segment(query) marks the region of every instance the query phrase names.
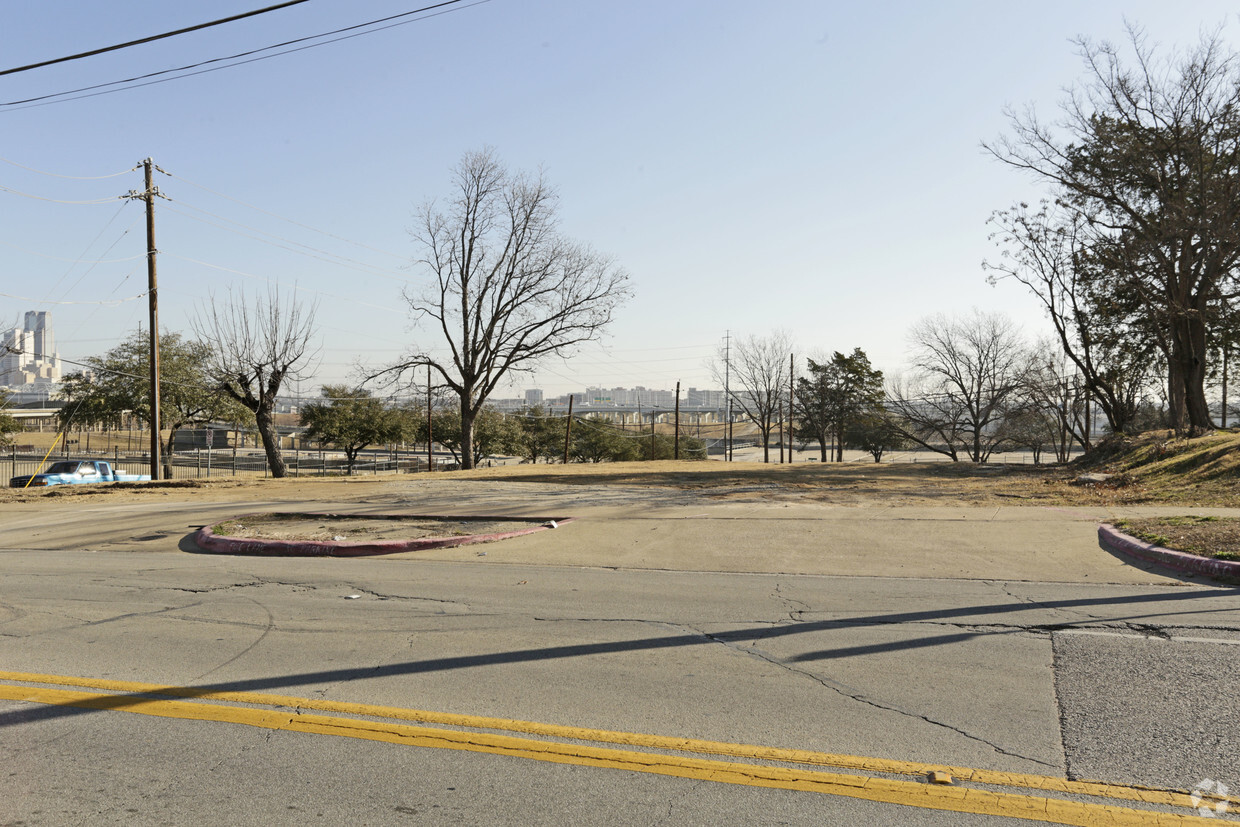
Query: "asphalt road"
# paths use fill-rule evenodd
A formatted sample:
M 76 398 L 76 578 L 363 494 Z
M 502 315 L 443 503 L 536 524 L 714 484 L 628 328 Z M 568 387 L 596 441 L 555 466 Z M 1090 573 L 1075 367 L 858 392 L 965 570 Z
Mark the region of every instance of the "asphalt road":
M 1086 824 L 1195 816 L 1187 794 L 1207 779 L 1240 791 L 1240 742 L 1235 713 L 1240 632 L 1240 591 L 1138 569 L 1099 549 L 1092 533 L 1100 514 L 1074 509 L 841 508 L 755 501 L 730 503 L 642 489 L 394 482 L 338 486 L 310 501 L 258 503 L 239 495 L 191 502 L 176 492 L 116 501 L 77 498 L 5 505 L 0 529 L 0 824 L 330 824 L 1017 824 L 1031 818 Z M 557 530 L 489 545 L 359 560 L 243 558 L 193 553 L 189 526 L 246 510 L 329 507 L 342 511 L 580 516 Z M 925 783 L 933 768 L 952 772 L 953 786 Z

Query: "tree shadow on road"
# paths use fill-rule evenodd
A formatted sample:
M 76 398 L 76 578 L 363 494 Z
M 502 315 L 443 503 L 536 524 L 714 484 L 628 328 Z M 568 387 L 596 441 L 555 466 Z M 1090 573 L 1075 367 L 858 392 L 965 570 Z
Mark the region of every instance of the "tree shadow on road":
M 319 670 L 287 675 L 244 679 L 193 687 L 158 687 L 142 693 L 104 693 L 35 710 L 21 709 L 0 713 L 0 727 L 80 714 L 85 711 L 122 710 L 156 697 L 206 698 L 223 693 L 260 692 L 388 677 L 396 677 L 500 665 L 558 660 L 619 653 L 670 650 L 693 646 L 747 644 L 759 636 L 763 641 L 815 633 L 920 622 L 957 624 L 965 629 L 949 633 L 878 644 L 821 649 L 802 653 L 786 659 L 790 663 L 805 663 L 955 644 L 980 637 L 1027 632 L 1045 633 L 1101 624 L 1132 624 L 1151 615 L 1140 614 L 1106 619 L 1091 618 L 1077 622 L 987 624 L 985 618 L 1034 610 L 1076 609 L 1094 607 L 1228 600 L 1225 605 L 1169 614 L 1208 614 L 1240 611 L 1240 587 L 1169 594 L 1164 593 L 1000 603 L 791 623 L 758 631 L 752 626 L 711 633 L 692 633 L 506 651 L 419 660 L 370 667 Z M 34 684 L 56 682 L 31 680 Z

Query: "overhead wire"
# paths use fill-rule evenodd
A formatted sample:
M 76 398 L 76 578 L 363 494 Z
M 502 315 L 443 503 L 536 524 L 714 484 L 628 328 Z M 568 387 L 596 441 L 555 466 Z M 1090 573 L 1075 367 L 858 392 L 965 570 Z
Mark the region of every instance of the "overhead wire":
M 54 261 L 64 262 L 72 264 L 107 264 L 120 263 L 145 258 L 145 253 L 128 257 L 112 259 L 99 259 L 67 258 L 36 252 L 5 241 L 0 240 L 0 244 L 22 253 Z
M 131 173 L 140 167 L 136 166 L 124 171 L 100 176 L 74 176 L 43 171 L 8 159 L 0 157 L 0 162 L 6 163 L 15 167 L 46 176 L 74 180 L 102 180 L 117 177 Z
M 96 205 L 112 203 L 126 196 L 112 196 L 107 198 L 81 201 L 75 201 L 56 199 L 30 194 L 2 185 L 0 185 L 0 191 L 8 192 L 20 196 L 35 200 L 47 202 L 74 205 Z
M 251 273 L 164 251 L 160 251 L 161 255 L 173 258 L 217 270 L 265 282 L 269 284 L 275 281 L 270 277 Z M 293 289 L 297 292 L 307 293 L 357 304 L 366 307 L 392 312 L 400 312 L 393 307 L 368 303 L 349 296 L 343 296 L 294 284 Z
M 266 215 L 325 236 L 368 250 L 390 256 L 397 259 L 406 260 L 407 256 L 380 249 L 294 220 L 225 194 L 171 173 L 165 173 L 170 177 L 211 194 L 233 202 Z
M 102 255 L 106 255 L 125 238 L 136 225 L 144 219 L 140 213 L 131 224 L 121 232 L 103 252 Z M 62 295 L 66 295 L 72 291 L 101 263 L 116 263 L 113 261 L 99 260 L 92 263 Z M 113 215 L 96 236 L 87 246 L 86 250 L 90 249 L 103 235 L 130 202 L 126 201 L 118 212 Z M 73 268 L 72 265 L 48 291 L 48 295 L 52 295 L 63 281 L 67 279 Z M 143 253 L 138 255 L 115 261 L 128 261 L 145 259 L 148 253 Z
M 86 305 L 117 306 L 124 303 L 146 297 L 149 293 L 145 291 L 137 295 L 119 299 L 84 301 L 67 301 L 29 298 L 5 293 L 0 293 L 3 297 L 40 305 Z
M 58 64 L 86 58 L 200 30 L 251 17 L 307 2 L 307 0 L 288 0 L 282 3 L 256 10 L 172 31 L 145 37 L 106 47 L 97 48 L 89 51 L 47 60 L 23 66 L 0 70 L 0 76 L 19 73 Z
M 19 100 L 0 102 L 0 106 L 21 109 L 87 98 L 135 88 L 139 88 L 243 65 L 342 41 L 430 18 L 482 4 L 491 0 L 476 0 L 456 9 L 443 8 L 465 0 L 446 0 L 419 9 L 319 34 L 291 40 L 227 56 L 129 78 Z M 354 33 L 265 55 L 260 53 L 333 36 L 345 32 Z M 376 25 L 417 14 L 426 14 L 415 20 L 402 20 L 383 26 Z M 371 26 L 377 27 L 366 31 L 353 31 Z M 172 77 L 161 76 L 182 72 Z M 205 66 L 197 71 L 188 71 Z M 121 88 L 107 89 L 114 86 Z
M 175 207 L 164 205 L 164 210 L 207 225 L 271 246 L 311 258 L 356 270 L 371 275 L 407 283 L 407 277 L 402 274 L 310 246 L 242 223 L 191 205 L 177 199 L 170 199 L 172 203 L 206 215 L 217 220 L 250 231 L 250 233 L 196 216 Z M 268 239 L 260 237 L 261 234 L 285 243 L 281 244 Z

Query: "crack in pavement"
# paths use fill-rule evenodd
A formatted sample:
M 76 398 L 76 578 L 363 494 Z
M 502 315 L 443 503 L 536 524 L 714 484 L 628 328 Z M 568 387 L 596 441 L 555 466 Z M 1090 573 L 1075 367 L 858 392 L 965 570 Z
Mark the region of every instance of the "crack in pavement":
M 259 636 L 242 650 L 230 658 L 194 678 L 193 682 L 197 683 L 206 677 L 220 670 L 241 658 L 263 642 L 275 627 L 274 617 L 269 608 L 256 600 L 250 599 L 252 603 L 264 611 L 267 616 L 267 622 Z
M 736 642 L 734 633 L 730 633 L 728 639 L 684 623 L 643 619 L 619 618 L 533 618 L 547 622 L 636 623 L 676 629 L 777 667 L 800 677 L 806 678 L 842 696 L 877 709 L 902 715 L 955 733 L 975 742 L 983 744 L 1000 754 L 1024 760 L 1053 769 L 1058 770 L 1057 765 L 1034 757 L 1010 750 L 987 739 L 945 722 L 867 697 L 862 690 L 794 666 L 752 645 L 746 645 Z M 753 637 L 755 643 L 770 632 L 787 626 L 787 622 L 772 623 L 768 621 L 758 621 L 754 624 L 769 624 L 769 629 Z M 891 624 L 866 624 L 898 626 L 910 624 Z
M 1012 584 L 1007 581 L 984 581 L 989 585 L 995 586 L 1007 596 L 1021 603 L 1039 607 L 1055 613 L 1066 611 L 1061 607 L 1048 606 L 1045 602 L 1017 594 L 1012 589 Z M 1082 609 L 1075 609 L 1074 613 L 1096 620 L 1103 619 L 1102 615 L 1094 615 Z
M 800 620 L 799 615 L 810 609 L 810 605 L 804 601 L 785 595 L 783 591 L 785 584 L 777 580 L 774 590 L 770 596 L 774 599 L 778 600 L 783 603 L 788 615 L 790 621 L 797 622 Z M 794 605 L 800 605 L 800 609 L 793 608 Z
M 1058 769 L 1055 765 L 1037 758 L 1007 749 L 991 741 L 948 723 L 936 720 L 928 716 L 910 711 L 866 697 L 863 691 L 803 669 L 799 669 L 767 653 L 752 647 L 741 646 L 691 626 L 682 625 L 681 628 L 702 636 L 731 650 L 747 654 L 764 662 L 784 669 L 796 675 L 807 678 L 842 696 L 877 709 L 892 712 L 949 730 L 973 741 L 984 744 L 1000 754 L 1025 760 L 1050 768 Z
M 470 604 L 456 600 L 435 598 L 411 595 L 404 595 L 386 594 L 363 587 L 350 584 L 346 586 L 351 591 L 371 596 L 379 600 L 387 600 L 436 603 L 463 607 L 467 611 L 471 611 Z

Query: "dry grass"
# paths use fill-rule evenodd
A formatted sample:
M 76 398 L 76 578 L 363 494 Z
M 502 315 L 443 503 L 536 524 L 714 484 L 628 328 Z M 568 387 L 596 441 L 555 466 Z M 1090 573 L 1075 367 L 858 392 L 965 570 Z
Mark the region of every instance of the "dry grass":
M 1143 541 L 1163 547 L 1201 556 L 1224 560 L 1240 561 L 1240 520 L 1207 516 L 1173 516 L 1167 517 L 1122 520 L 1115 523 L 1120 530 Z
M 1099 445 L 1091 455 L 1068 466 L 974 465 L 970 463 L 817 463 L 779 464 L 671 461 L 595 464 L 514 465 L 434 474 L 433 478 L 458 481 L 483 480 L 580 485 L 615 485 L 693 490 L 708 498 L 812 501 L 845 505 L 879 502 L 892 505 L 996 505 L 1003 504 L 1240 506 L 1240 433 L 1224 432 L 1192 440 L 1177 440 L 1164 431 L 1133 438 L 1113 439 Z M 284 492 L 321 490 L 319 485 L 363 485 L 399 479 L 388 475 L 334 479 L 290 478 L 285 480 L 228 478 L 153 483 L 56 487 L 36 492 L 4 489 L 0 502 L 46 497 L 171 495 L 174 487 L 182 497 L 200 487 L 216 497 L 222 488 L 277 487 Z M 1077 478 L 1086 471 L 1112 474 L 1105 482 L 1081 484 Z
M 764 499 L 794 498 L 842 503 L 880 500 L 894 504 L 995 504 L 1019 502 L 1060 505 L 1180 504 L 1187 506 L 1240 506 L 1240 433 L 1222 432 L 1192 440 L 1177 440 L 1165 431 L 1105 441 L 1088 457 L 1066 466 L 975 465 L 971 463 L 806 463 L 791 465 L 709 462 L 647 462 L 589 465 L 522 465 L 452 473 L 455 477 L 569 484 L 617 484 L 698 489 L 708 496 L 753 496 L 761 492 Z M 1078 478 L 1086 472 L 1104 472 L 1112 476 L 1101 483 L 1081 483 Z

